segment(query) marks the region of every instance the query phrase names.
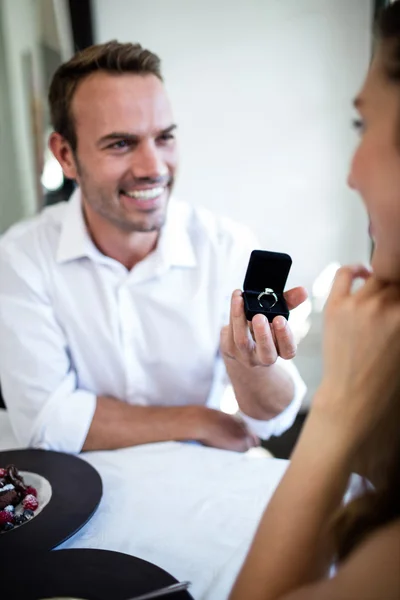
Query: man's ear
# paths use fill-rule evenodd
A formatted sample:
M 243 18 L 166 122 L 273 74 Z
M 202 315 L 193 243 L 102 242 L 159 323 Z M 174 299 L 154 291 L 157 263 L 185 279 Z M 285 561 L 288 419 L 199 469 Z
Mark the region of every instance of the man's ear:
M 49 142 L 49 147 L 61 166 L 65 177 L 70 179 L 77 180 L 77 168 L 74 155 L 70 145 L 63 136 L 56 132 L 54 132 L 50 135 Z

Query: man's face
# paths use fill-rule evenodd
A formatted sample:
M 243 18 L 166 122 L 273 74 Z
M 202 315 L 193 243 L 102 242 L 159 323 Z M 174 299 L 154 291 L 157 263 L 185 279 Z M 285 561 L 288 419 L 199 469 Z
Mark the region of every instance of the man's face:
M 72 102 L 72 113 L 74 118 L 77 141 L 75 160 L 76 179 L 81 188 L 83 203 L 105 220 L 127 233 L 135 231 L 147 232 L 159 230 L 165 220 L 167 203 L 173 184 L 177 163 L 177 153 L 172 112 L 163 83 L 155 75 L 113 74 L 101 72 L 89 76 L 78 86 Z

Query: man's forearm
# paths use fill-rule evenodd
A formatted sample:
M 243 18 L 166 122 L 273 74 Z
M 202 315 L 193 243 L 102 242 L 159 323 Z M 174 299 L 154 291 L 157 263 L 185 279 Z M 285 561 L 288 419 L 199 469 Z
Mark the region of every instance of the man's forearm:
M 199 417 L 200 407 L 193 406 L 175 407 L 153 407 L 133 406 L 113 398 L 101 396 L 97 398 L 97 404 L 94 416 L 86 439 L 83 447 L 83 451 L 106 450 L 115 449 L 149 443 L 175 440 L 180 441 L 198 438 Z
M 229 358 L 225 358 L 226 368 L 234 390 L 236 399 L 241 410 L 247 415 L 255 419 L 266 420 L 273 418 L 279 414 L 290 404 L 294 397 L 295 389 L 293 381 L 289 373 L 276 364 L 267 367 L 263 366 L 251 367 L 245 366 L 238 361 Z

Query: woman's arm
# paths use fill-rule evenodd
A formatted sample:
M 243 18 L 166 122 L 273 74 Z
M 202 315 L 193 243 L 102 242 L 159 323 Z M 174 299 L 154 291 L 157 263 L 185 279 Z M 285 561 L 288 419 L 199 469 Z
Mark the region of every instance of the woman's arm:
M 334 513 L 340 505 L 351 471 L 351 454 L 343 439 L 314 411 L 308 419 L 287 471 L 266 510 L 247 558 L 231 594 L 230 600 L 277 600 L 292 590 L 317 580 L 325 574 L 332 558 L 332 547 L 327 527 Z

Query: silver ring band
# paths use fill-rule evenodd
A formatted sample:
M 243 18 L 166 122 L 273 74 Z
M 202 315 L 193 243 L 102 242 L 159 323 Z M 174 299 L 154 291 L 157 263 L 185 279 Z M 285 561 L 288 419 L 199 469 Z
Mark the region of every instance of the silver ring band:
M 276 294 L 272 288 L 266 288 L 263 292 L 258 295 L 257 299 L 259 303 L 260 306 L 265 310 L 269 310 L 277 304 L 278 300 L 277 294 Z M 272 304 L 270 304 L 267 308 L 262 304 L 260 300 L 263 296 L 272 296 L 274 300 Z

